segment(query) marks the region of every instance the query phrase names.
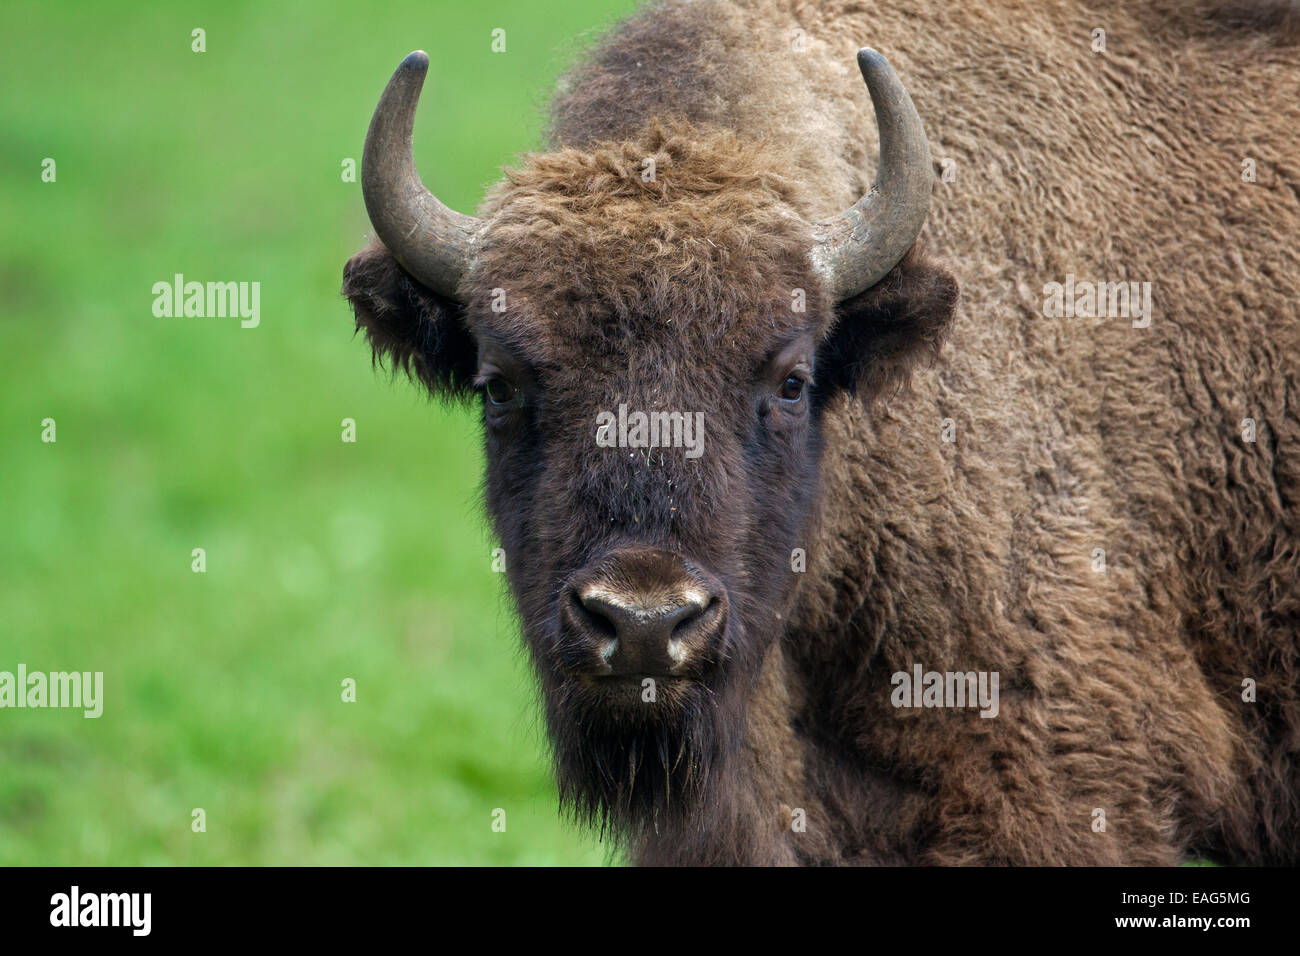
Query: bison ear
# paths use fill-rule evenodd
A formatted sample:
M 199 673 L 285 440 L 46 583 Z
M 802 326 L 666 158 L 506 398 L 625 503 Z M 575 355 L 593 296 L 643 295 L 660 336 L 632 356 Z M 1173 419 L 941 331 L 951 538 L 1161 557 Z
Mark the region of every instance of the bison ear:
M 913 367 L 935 359 L 951 328 L 959 296 L 958 282 L 949 270 L 926 256 L 917 244 L 879 283 L 838 305 L 836 324 L 819 348 L 817 367 L 818 388 L 828 393 L 842 389 L 868 402 L 907 386 Z
M 436 396 L 448 401 L 470 396 L 477 362 L 477 348 L 463 321 L 463 306 L 426 288 L 404 270 L 378 240 L 351 258 L 345 266 L 342 293 L 351 302 L 358 330 L 365 330 L 376 364 L 387 364 L 425 385 Z

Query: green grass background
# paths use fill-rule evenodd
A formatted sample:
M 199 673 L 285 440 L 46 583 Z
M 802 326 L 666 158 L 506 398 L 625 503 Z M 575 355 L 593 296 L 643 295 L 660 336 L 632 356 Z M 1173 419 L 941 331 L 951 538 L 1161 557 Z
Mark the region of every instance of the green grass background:
M 156 4 L 10 0 L 0 6 L 0 165 L 0 669 L 104 671 L 105 713 L 96 721 L 69 710 L 0 710 L 0 864 L 588 864 L 606 861 L 607 849 L 559 817 L 528 667 L 477 501 L 482 459 L 474 414 L 434 407 L 406 383 L 375 374 L 338 291 L 342 265 L 368 234 L 359 184 L 342 182 L 342 160 L 359 158 L 370 113 L 391 71 L 410 49 L 428 49 L 432 64 L 416 125 L 416 153 L 426 182 L 450 205 L 468 212 L 516 153 L 539 146 L 548 89 L 579 44 L 631 8 L 632 0 Z M 151 286 L 179 272 L 194 280 L 261 281 L 261 327 L 245 330 L 236 319 L 155 319 Z M 207 573 L 191 572 L 191 550 L 206 548 Z M 356 419 L 357 443 L 341 442 L 341 419 Z M 341 702 L 340 682 L 356 679 L 358 702 Z M 41 442 L 42 419 L 56 419 L 57 443 Z M 190 52 L 193 28 L 206 29 L 206 53 Z M 43 158 L 56 159 L 57 182 L 40 181 Z M 506 29 L 506 53 L 491 52 L 491 30 Z M 191 810 L 206 811 L 206 833 L 191 832 Z M 506 832 L 491 829 L 494 808 L 506 809 Z

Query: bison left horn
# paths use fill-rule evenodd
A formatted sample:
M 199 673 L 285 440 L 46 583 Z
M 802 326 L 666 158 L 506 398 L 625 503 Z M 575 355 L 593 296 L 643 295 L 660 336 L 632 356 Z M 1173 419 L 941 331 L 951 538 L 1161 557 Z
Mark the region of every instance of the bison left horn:
M 412 140 L 415 109 L 429 64 L 426 52 L 416 50 L 403 59 L 389 82 L 377 106 L 367 134 L 362 161 L 362 187 L 367 212 L 376 233 L 399 263 L 418 280 L 443 296 L 456 300 L 458 284 L 471 259 L 480 229 L 480 221 L 447 208 L 423 184 L 415 167 Z
M 874 105 L 880 146 L 876 179 L 870 191 L 844 213 L 814 225 L 816 244 L 811 255 L 815 266 L 823 273 L 836 303 L 852 297 L 876 284 L 899 262 L 918 237 L 928 212 L 933 176 L 930 153 L 924 129 L 910 97 L 886 59 L 872 48 L 860 49 L 856 58 Z

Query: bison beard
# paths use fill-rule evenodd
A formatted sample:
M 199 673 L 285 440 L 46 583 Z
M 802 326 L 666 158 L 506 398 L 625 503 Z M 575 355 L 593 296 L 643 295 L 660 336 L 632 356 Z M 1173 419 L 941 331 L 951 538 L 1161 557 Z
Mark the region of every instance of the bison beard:
M 577 821 L 626 839 L 632 831 L 694 813 L 708 791 L 714 769 L 725 756 L 723 743 L 740 739 L 729 715 L 739 712 L 738 708 L 712 700 L 716 692 L 698 686 L 682 691 L 661 686 L 656 693 L 673 695 L 672 718 L 665 720 L 657 709 L 629 707 L 611 715 L 604 699 L 593 700 L 591 692 L 567 683 L 546 694 L 546 714 L 555 757 L 560 800 Z M 641 694 L 640 686 L 628 692 Z

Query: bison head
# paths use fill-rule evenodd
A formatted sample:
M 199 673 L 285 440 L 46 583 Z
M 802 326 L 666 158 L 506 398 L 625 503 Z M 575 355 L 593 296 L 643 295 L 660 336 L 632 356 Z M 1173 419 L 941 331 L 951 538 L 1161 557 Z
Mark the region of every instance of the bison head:
M 478 219 L 447 210 L 419 181 L 410 149 L 413 117 L 428 58 L 413 52 L 398 68 L 376 110 L 363 156 L 364 200 L 380 240 L 347 263 L 344 289 L 373 348 L 444 398 L 480 396 L 486 449 L 488 509 L 507 556 L 508 576 L 542 688 L 562 796 L 580 815 L 622 828 L 697 808 L 732 750 L 742 745 L 750 697 L 795 596 L 792 554 L 803 547 L 818 493 L 820 423 L 828 404 L 849 393 L 867 397 L 902 379 L 916 358 L 933 353 L 951 318 L 956 286 L 949 275 L 910 252 L 926 214 L 932 178 L 928 146 L 910 99 L 882 57 L 866 50 L 858 58 L 876 107 L 882 154 L 875 187 L 859 203 L 831 221 L 808 222 L 800 185 L 782 176 L 779 149 L 680 121 L 650 124 L 630 141 L 534 156 L 490 193 Z

